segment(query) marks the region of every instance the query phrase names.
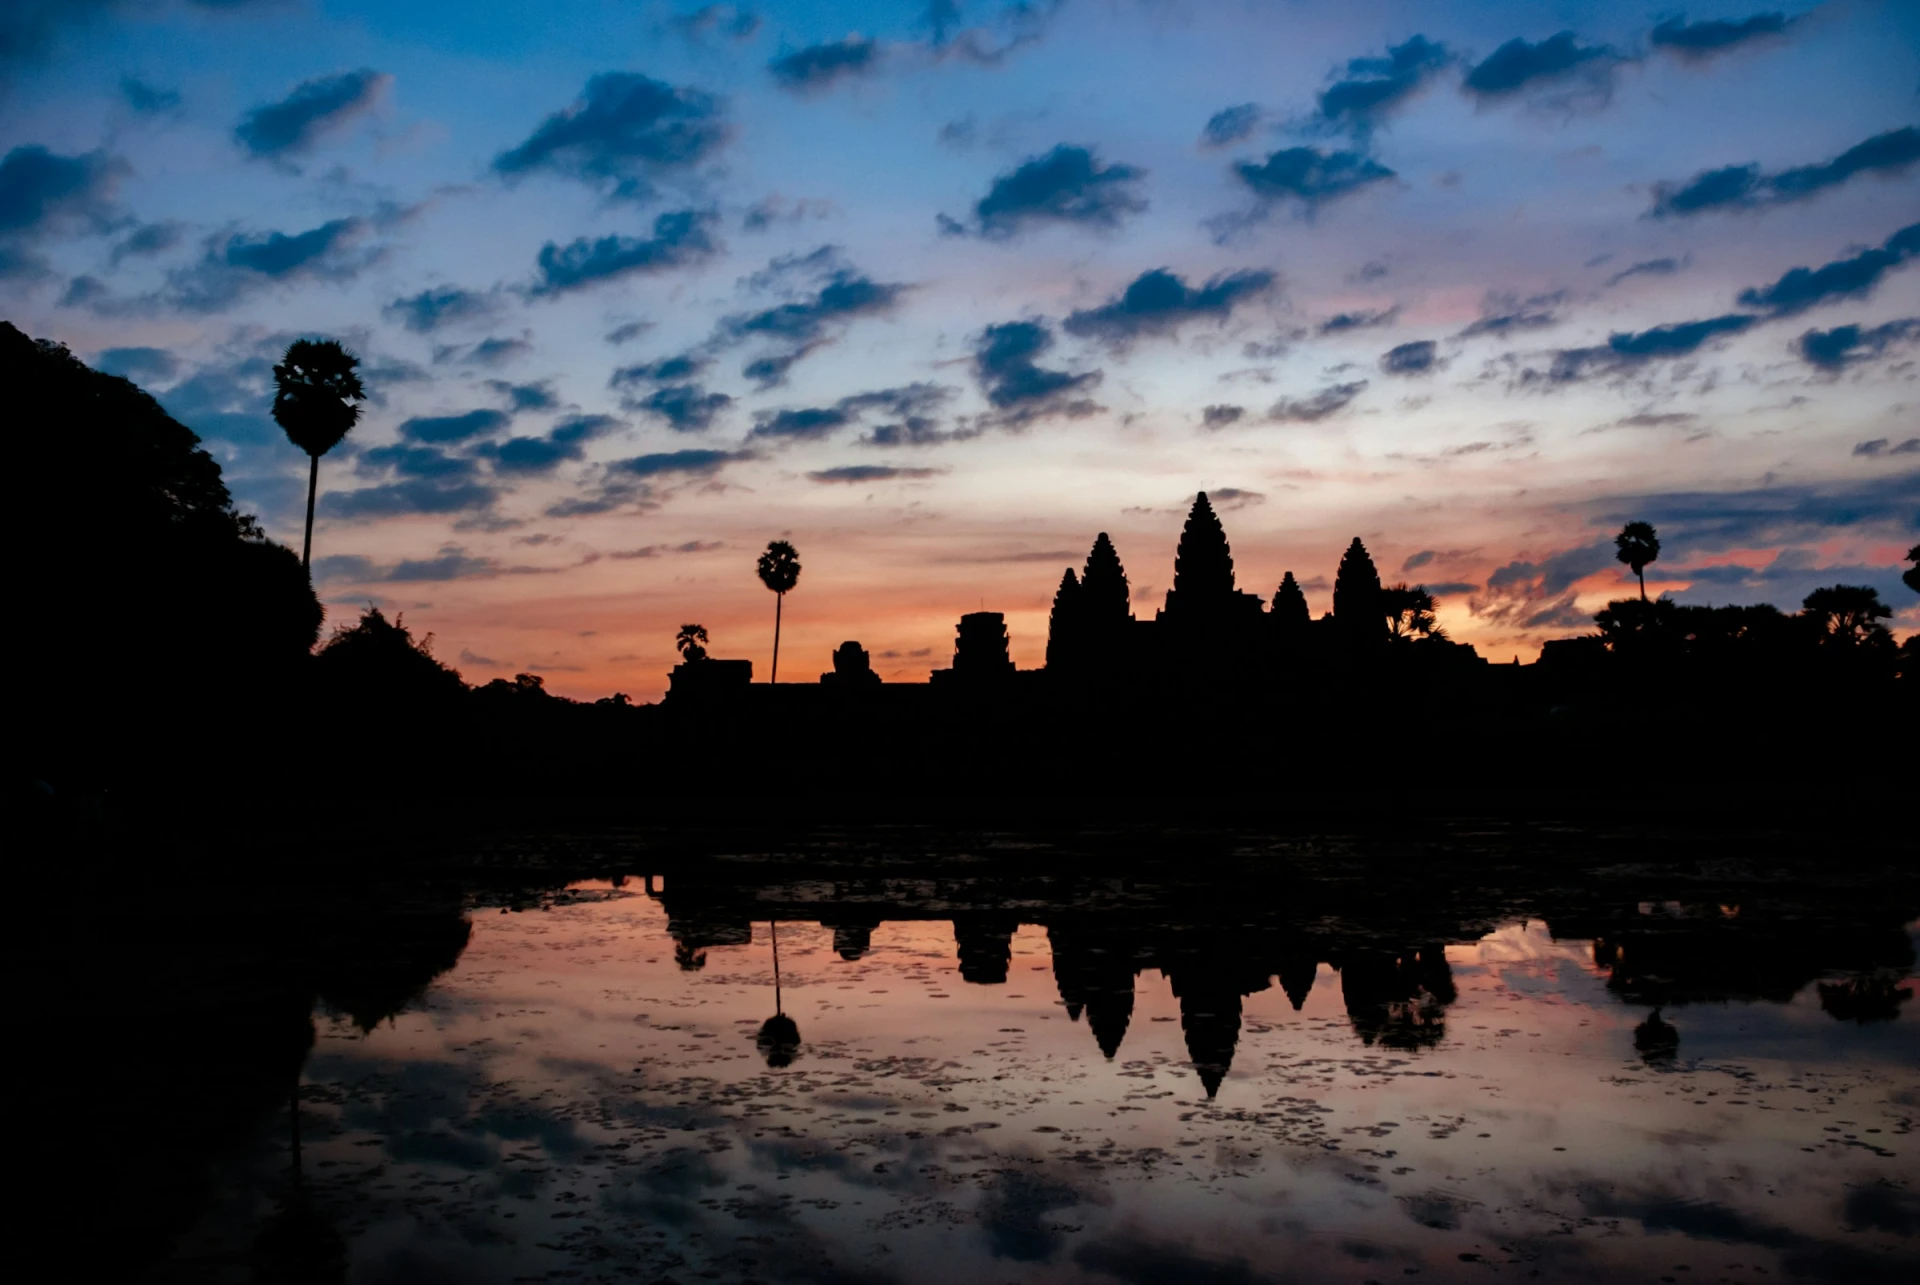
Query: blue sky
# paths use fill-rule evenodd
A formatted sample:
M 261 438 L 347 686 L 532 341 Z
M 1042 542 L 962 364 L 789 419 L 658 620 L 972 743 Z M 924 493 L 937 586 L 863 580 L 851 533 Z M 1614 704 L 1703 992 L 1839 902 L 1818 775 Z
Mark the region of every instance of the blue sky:
M 28 3 L 0 17 L 0 295 L 7 318 L 143 385 L 208 441 L 244 506 L 296 540 L 305 463 L 268 418 L 268 366 L 293 336 L 337 336 L 360 352 L 375 402 L 346 445 L 325 460 L 316 567 L 335 618 L 370 600 L 406 612 L 471 679 L 533 668 L 570 694 L 658 693 L 679 623 L 707 623 L 720 653 L 766 658 L 768 601 L 749 569 L 766 538 L 792 538 L 807 565 L 786 620 L 803 671 L 857 636 L 888 676 L 917 677 L 949 655 L 954 617 L 982 605 L 1008 611 L 1017 658 L 1037 664 L 1052 587 L 1100 529 L 1113 532 L 1146 614 L 1166 589 L 1180 520 L 1195 489 L 1220 500 L 1243 587 L 1266 593 L 1291 568 L 1321 611 L 1338 552 L 1359 533 L 1388 577 L 1436 586 L 1448 626 L 1491 656 L 1528 655 L 1625 589 L 1606 542 L 1621 519 L 1655 520 L 1667 544 L 1653 580 L 1683 601 L 1797 601 L 1816 583 L 1873 582 L 1920 629 L 1897 565 L 1920 525 L 1920 230 L 1920 123 L 1920 12 L 1910 5 L 1266 4 L 364 4 L 303 0 Z

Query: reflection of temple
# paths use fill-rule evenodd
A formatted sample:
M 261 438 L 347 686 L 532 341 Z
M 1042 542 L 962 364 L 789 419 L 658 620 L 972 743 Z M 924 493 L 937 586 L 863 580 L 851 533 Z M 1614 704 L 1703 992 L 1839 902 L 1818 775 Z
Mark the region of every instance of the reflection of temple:
M 1892 1019 L 1912 990 L 1904 981 L 1915 959 L 1903 926 L 1915 907 L 1837 903 L 1818 909 L 1796 899 L 1769 906 L 1630 904 L 1582 896 L 1547 882 L 1537 898 L 1504 891 L 1500 915 L 1490 918 L 1469 887 L 1385 890 L 1366 883 L 1223 891 L 1198 877 L 1191 885 L 1162 886 L 1145 904 L 1121 880 L 985 878 L 830 881 L 831 895 L 820 896 L 821 882 L 794 876 L 794 883 L 749 887 L 676 876 L 660 894 L 678 957 L 696 968 L 708 947 L 748 943 L 752 919 L 815 922 L 828 929 L 841 960 L 856 961 L 872 951 L 874 930 L 887 921 L 951 922 L 957 970 L 966 983 L 997 986 L 1008 981 L 1014 935 L 1023 924 L 1045 929 L 1059 998 L 1071 1021 L 1084 1020 L 1101 1055 L 1114 1060 L 1130 1034 L 1141 973 L 1158 971 L 1177 1000 L 1187 1058 L 1210 1098 L 1229 1075 L 1239 1042 L 1245 999 L 1277 985 L 1295 1011 L 1309 1001 L 1322 966 L 1332 969 L 1351 1030 L 1362 1044 L 1399 1052 L 1430 1050 L 1445 1041 L 1445 1014 L 1457 997 L 1446 946 L 1477 941 L 1503 917 L 1530 911 L 1560 937 L 1586 938 L 1621 999 L 1654 1010 L 1635 1031 L 1635 1050 L 1653 1063 L 1672 1060 L 1682 1035 L 1658 1010 L 1701 1000 L 1785 1001 L 1817 981 L 1823 1008 L 1844 1021 Z

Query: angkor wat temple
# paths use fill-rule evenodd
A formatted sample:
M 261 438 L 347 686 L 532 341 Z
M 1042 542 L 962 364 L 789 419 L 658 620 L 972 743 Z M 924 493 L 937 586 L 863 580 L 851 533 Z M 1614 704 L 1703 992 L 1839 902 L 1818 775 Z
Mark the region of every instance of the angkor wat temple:
M 1136 696 L 1224 694 L 1258 697 L 1298 682 L 1304 671 L 1335 683 L 1363 675 L 1372 683 L 1384 666 L 1426 674 L 1484 672 L 1486 665 L 1470 646 L 1449 641 L 1433 619 L 1431 600 L 1419 588 L 1385 587 L 1363 543 L 1356 537 L 1341 557 L 1333 587 L 1333 610 L 1315 620 L 1293 571 L 1285 572 L 1269 600 L 1237 587 L 1232 549 L 1205 492 L 1196 496 L 1176 551 L 1172 586 L 1151 619 L 1135 616 L 1132 587 L 1118 552 L 1106 532 L 1096 536 L 1082 570 L 1065 569 L 1053 601 L 1044 669 L 1018 671 L 1011 658 L 1004 614 L 985 610 L 960 616 L 951 667 L 933 671 L 928 683 L 888 683 L 888 696 L 858 641 L 843 642 L 818 684 L 823 692 L 897 704 L 935 693 L 980 696 L 1000 689 L 1067 699 L 1100 693 L 1123 681 Z M 673 669 L 668 705 L 777 701 L 784 707 L 806 698 L 751 685 L 751 661 L 703 659 Z

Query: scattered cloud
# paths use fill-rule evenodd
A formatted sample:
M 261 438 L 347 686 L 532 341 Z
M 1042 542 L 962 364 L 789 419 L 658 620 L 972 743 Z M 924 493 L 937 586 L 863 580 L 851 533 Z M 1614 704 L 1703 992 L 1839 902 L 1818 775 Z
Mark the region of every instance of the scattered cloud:
M 715 551 L 725 547 L 725 542 L 694 540 L 671 545 L 654 544 L 611 553 L 610 557 L 623 560 L 652 558 L 676 554 L 695 554 Z
M 1324 336 L 1391 325 L 1397 318 L 1399 310 L 1397 306 L 1379 310 L 1358 310 L 1336 314 L 1320 323 L 1316 328 L 1317 334 Z
M 377 519 L 419 515 L 442 516 L 473 512 L 490 508 L 499 493 L 492 487 L 476 482 L 422 477 L 348 491 L 330 490 L 321 497 L 318 508 L 321 516 L 332 519 Z
M 719 218 L 712 211 L 680 210 L 657 215 L 650 238 L 613 235 L 596 238 L 579 237 L 564 247 L 550 241 L 541 248 L 536 262 L 539 279 L 529 292 L 536 296 L 551 296 L 637 274 L 651 274 L 696 264 L 714 256 L 721 248 L 711 230 Z
M 1557 291 L 1521 299 L 1511 294 L 1497 292 L 1488 294 L 1482 305 L 1482 315 L 1462 330 L 1457 337 L 1468 338 L 1484 334 L 1502 337 L 1518 332 L 1546 328 L 1559 324 L 1561 319 L 1556 310 L 1566 299 L 1566 291 Z
M 1597 375 L 1612 375 L 1656 360 L 1688 356 L 1716 337 L 1741 333 L 1761 319 L 1753 315 L 1736 313 L 1695 321 L 1658 326 L 1639 332 L 1615 332 L 1604 345 L 1558 350 L 1548 376 L 1553 382 L 1573 382 Z
M 170 272 L 163 300 L 182 312 L 207 313 L 219 312 L 272 285 L 313 280 L 341 283 L 352 279 L 380 258 L 380 250 L 361 246 L 369 227 L 367 221 L 354 216 L 330 221 L 300 233 L 228 231 L 210 236 L 200 261 Z
M 1383 372 L 1394 375 L 1424 375 L 1434 370 L 1438 364 L 1436 341 L 1424 340 L 1401 344 L 1383 354 L 1379 363 Z
M 1509 40 L 1469 71 L 1462 85 L 1467 92 L 1485 101 L 1508 99 L 1523 92 L 1560 89 L 1549 105 L 1564 107 L 1583 101 L 1603 100 L 1610 94 L 1612 69 L 1623 59 L 1608 45 L 1582 45 L 1573 32 L 1565 30 L 1536 43 L 1519 38 Z
M 923 467 L 902 467 L 879 465 L 851 465 L 810 472 L 806 476 L 815 483 L 838 484 L 860 484 L 896 480 L 919 480 L 939 475 L 945 470 Z
M 747 40 L 757 33 L 761 24 L 759 16 L 752 11 L 732 4 L 710 3 L 688 12 L 674 15 L 667 20 L 671 28 L 688 39 L 695 40 L 711 35 L 720 35 L 735 41 Z
M 882 425 L 873 431 L 884 438 L 905 438 L 905 442 L 884 439 L 875 444 L 924 444 L 944 439 L 933 413 L 952 396 L 953 389 L 925 382 L 851 395 L 830 406 L 759 411 L 749 438 L 780 440 L 817 440 L 858 422 L 868 413 L 876 412 L 893 417 L 899 422 Z
M 975 204 L 973 230 L 988 240 L 1005 240 L 1040 225 L 1069 224 L 1109 229 L 1117 226 L 1126 216 L 1146 210 L 1147 202 L 1137 189 L 1146 172 L 1131 165 L 1103 163 L 1092 148 L 1061 144 L 1044 154 L 1032 157 L 995 179 L 987 195 Z M 942 215 L 940 229 L 950 235 L 965 234 L 968 226 Z
M 641 478 L 659 477 L 678 474 L 693 475 L 710 475 L 730 463 L 753 458 L 752 452 L 711 449 L 686 449 L 677 451 L 645 454 L 608 464 L 609 471 Z
M 586 443 L 626 427 L 623 421 L 605 414 L 574 415 L 555 424 L 547 434 L 540 436 L 515 436 L 497 444 L 483 444 L 478 453 L 490 460 L 496 474 L 539 475 L 552 472 L 562 462 L 582 460 Z
M 26 145 L 13 148 L 0 161 L 0 237 L 27 237 L 75 229 L 103 231 L 120 216 L 115 196 L 119 181 L 130 171 L 126 162 L 101 150 L 69 156 L 52 152 L 42 145 Z
M 721 100 L 693 87 L 677 88 L 634 72 L 606 72 L 591 77 L 575 104 L 549 115 L 524 142 L 496 156 L 491 169 L 510 183 L 535 172 L 549 172 L 588 184 L 617 200 L 646 200 L 655 194 L 655 181 L 667 175 L 683 172 L 715 156 L 732 136 Z
M 495 300 L 489 294 L 452 286 L 440 286 L 423 290 L 415 295 L 398 298 L 383 306 L 383 314 L 400 322 L 406 329 L 419 333 L 430 333 L 444 324 L 487 317 L 493 312 Z
M 1204 407 L 1202 414 L 1203 427 L 1210 430 L 1218 430 L 1243 420 L 1246 408 L 1238 405 L 1222 404 L 1214 404 Z
M 534 348 L 532 341 L 524 335 L 520 337 L 490 336 L 467 347 L 459 344 L 436 346 L 433 353 L 434 364 L 451 364 L 497 368 L 529 354 Z
M 1055 345 L 1054 336 L 1043 321 L 1018 321 L 989 325 L 974 340 L 974 367 L 980 386 L 992 407 L 1003 414 L 1003 423 L 1016 427 L 1047 414 L 1083 415 L 1094 410 L 1092 403 L 1074 395 L 1099 383 L 1102 375 L 1097 371 L 1075 374 L 1041 367 L 1036 362 Z
M 1767 12 L 1736 20 L 1706 20 L 1688 23 L 1684 16 L 1669 18 L 1655 25 L 1648 38 L 1650 46 L 1688 61 L 1704 61 L 1741 46 L 1782 36 L 1795 21 L 1778 12 Z
M 1894 344 L 1920 338 L 1920 318 L 1904 318 L 1866 329 L 1854 323 L 1825 330 L 1809 329 L 1795 342 L 1795 349 L 1806 362 L 1827 371 L 1835 371 L 1876 357 Z
M 1262 118 L 1262 110 L 1255 103 L 1244 103 L 1222 109 L 1211 116 L 1202 129 L 1200 143 L 1204 148 L 1223 148 L 1243 141 L 1252 136 Z
M 1534 559 L 1515 559 L 1490 573 L 1483 591 L 1468 599 L 1470 614 L 1494 624 L 1524 630 L 1581 628 L 1590 625 L 1590 615 L 1577 607 L 1576 583 L 1616 565 L 1612 539 L 1606 538 Z
M 654 323 L 646 320 L 633 320 L 616 325 L 605 337 L 606 342 L 615 346 L 623 344 L 646 333 L 654 328 Z
M 111 262 L 115 267 L 127 258 L 151 258 L 162 254 L 180 245 L 185 239 L 186 226 L 172 219 L 139 225 L 115 244 L 111 252 Z
M 234 141 L 254 158 L 279 159 L 307 152 L 324 134 L 335 131 L 376 106 L 393 79 L 387 75 L 365 68 L 354 71 L 311 79 L 296 86 L 284 99 L 253 108 L 234 129 Z
M 1920 130 L 1910 126 L 1888 131 L 1854 146 L 1829 161 L 1795 167 L 1769 175 L 1756 164 L 1734 165 L 1701 172 L 1683 183 L 1656 182 L 1648 218 L 1679 218 L 1716 210 L 1755 210 L 1809 199 L 1823 191 L 1843 184 L 1859 174 L 1898 174 L 1920 161 Z
M 1097 308 L 1077 311 L 1068 316 L 1061 327 L 1072 335 L 1097 339 L 1116 348 L 1148 335 L 1171 334 L 1188 321 L 1207 320 L 1224 323 L 1237 305 L 1270 291 L 1277 276 L 1268 270 L 1244 270 L 1219 274 L 1198 288 L 1188 286 L 1182 278 L 1163 267 L 1142 273 L 1118 297 Z
M 500 379 L 485 380 L 486 387 L 509 402 L 511 411 L 515 413 L 556 409 L 560 405 L 560 400 L 549 379 L 532 383 L 516 383 Z
M 663 420 L 674 432 L 702 432 L 710 428 L 718 416 L 733 404 L 734 399 L 728 394 L 708 391 L 700 384 L 682 383 L 662 386 L 644 398 L 622 398 L 623 408 Z
M 769 282 L 794 272 L 826 274 L 820 287 L 788 302 L 758 311 L 724 317 L 716 327 L 716 339 L 724 342 L 771 341 L 780 347 L 774 354 L 749 363 L 742 371 L 762 389 L 778 385 L 795 362 L 830 340 L 834 331 L 860 317 L 890 312 L 909 288 L 904 284 L 878 282 L 840 263 L 835 248 L 823 246 L 804 258 L 776 260 L 760 278 Z
M 181 95 L 176 91 L 153 86 L 134 76 L 127 75 L 120 77 L 119 90 L 122 98 L 133 111 L 144 116 L 163 115 L 178 110 L 182 101 Z
M 1208 494 L 1211 502 L 1216 508 L 1227 509 L 1238 509 L 1264 503 L 1266 497 L 1264 493 L 1237 487 L 1223 487 L 1210 490 Z
M 1266 416 L 1269 421 L 1284 423 L 1307 423 L 1321 421 L 1341 411 L 1369 386 L 1367 380 L 1357 380 L 1329 386 L 1307 397 L 1295 399 L 1283 398 L 1270 407 Z
M 1310 210 L 1375 183 L 1393 179 L 1395 172 L 1362 153 L 1344 150 L 1323 151 L 1316 148 L 1303 146 L 1274 151 L 1262 163 L 1237 162 L 1232 171 L 1263 203 L 1296 200 Z
M 1743 290 L 1738 301 L 1745 307 L 1764 309 L 1776 316 L 1790 315 L 1833 300 L 1866 297 L 1887 273 L 1920 253 L 1920 223 L 1912 224 L 1891 235 L 1882 247 L 1865 250 L 1849 258 L 1832 262 L 1817 269 L 1796 266 L 1769 286 Z
M 687 352 L 650 361 L 632 364 L 615 369 L 609 381 L 609 387 L 617 390 L 628 389 L 648 385 L 688 380 L 704 372 L 711 364 L 712 358 L 699 352 Z
M 104 373 L 120 376 L 140 385 L 170 383 L 180 372 L 180 361 L 167 350 L 155 347 L 121 347 L 107 349 L 98 353 L 91 364 Z
M 1682 261 L 1673 257 L 1663 257 L 1637 262 L 1622 270 L 1611 275 L 1605 283 L 1607 288 L 1612 288 L 1629 279 L 1638 276 L 1669 276 L 1680 270 L 1683 265 Z
M 1412 96 L 1453 60 L 1445 46 L 1416 34 L 1400 45 L 1389 47 L 1385 56 L 1353 58 L 1346 65 L 1343 78 L 1332 83 L 1318 98 L 1319 117 L 1324 123 L 1365 134 Z
M 849 34 L 839 41 L 811 46 L 774 58 L 768 63 L 768 70 L 779 87 L 793 93 L 808 94 L 821 91 L 844 79 L 858 78 L 878 71 L 881 61 L 880 48 L 874 40 Z
M 452 415 L 436 416 L 418 416 L 407 419 L 398 427 L 402 438 L 413 442 L 436 443 L 452 443 L 465 442 L 504 431 L 511 425 L 511 416 L 499 409 L 483 408 Z
M 1903 439 L 1897 444 L 1893 444 L 1886 438 L 1874 439 L 1857 443 L 1853 448 L 1851 454 L 1857 457 L 1877 458 L 1883 455 L 1899 456 L 1912 455 L 1920 455 L 1920 437 Z

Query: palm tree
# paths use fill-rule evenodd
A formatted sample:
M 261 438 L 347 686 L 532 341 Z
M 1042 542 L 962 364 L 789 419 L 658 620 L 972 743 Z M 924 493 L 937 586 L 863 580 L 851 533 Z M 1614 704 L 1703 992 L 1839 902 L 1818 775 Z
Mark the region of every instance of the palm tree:
M 802 568 L 795 549 L 788 541 L 776 540 L 771 542 L 758 560 L 757 573 L 763 584 L 777 595 L 776 624 L 772 666 L 769 679 L 770 684 L 777 681 L 777 671 L 782 611 L 785 593 L 794 588 Z
M 1803 601 L 1803 616 L 1813 621 L 1823 639 L 1845 645 L 1862 645 L 1878 643 L 1882 638 L 1891 639 L 1888 630 L 1878 622 L 1892 616 L 1892 610 L 1881 602 L 1875 587 L 1838 584 L 1813 590 Z
M 1639 579 L 1641 600 L 1646 601 L 1644 568 L 1658 559 L 1660 546 L 1654 526 L 1642 521 L 1633 521 L 1625 524 L 1615 540 L 1618 561 L 1629 566 Z
M 1446 631 L 1438 624 L 1434 599 L 1423 587 L 1400 584 L 1381 590 L 1381 600 L 1390 638 L 1396 641 L 1410 641 L 1414 635 L 1444 641 L 1448 640 Z
M 770 1069 L 784 1068 L 792 1063 L 801 1043 L 800 1034 L 794 1020 L 784 1013 L 781 992 L 777 937 L 777 920 L 770 922 L 770 938 L 772 946 L 776 1003 L 776 1014 L 763 1023 L 756 1035 L 756 1044 Z
M 690 664 L 705 660 L 708 654 L 705 646 L 709 641 L 708 632 L 702 624 L 683 624 L 676 635 L 675 646 L 685 663 Z
M 1906 560 L 1914 564 L 1902 573 L 1902 582 L 1916 593 L 1920 593 L 1920 545 L 1916 545 L 1907 552 Z
M 309 567 L 319 458 L 338 444 L 358 420 L 365 391 L 356 369 L 359 360 L 336 341 L 300 339 L 289 345 L 282 362 L 273 367 L 276 388 L 272 414 L 291 442 L 309 455 L 311 461 L 302 566 Z

